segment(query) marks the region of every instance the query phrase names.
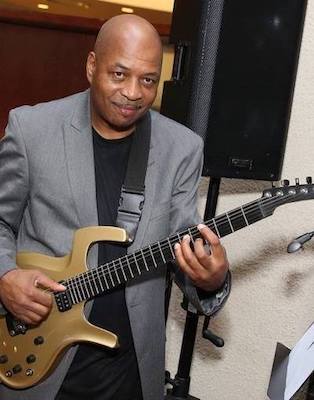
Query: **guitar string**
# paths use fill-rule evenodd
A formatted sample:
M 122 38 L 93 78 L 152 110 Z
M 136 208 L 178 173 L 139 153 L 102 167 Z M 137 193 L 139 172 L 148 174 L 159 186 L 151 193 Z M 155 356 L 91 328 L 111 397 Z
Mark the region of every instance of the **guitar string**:
M 120 258 L 91 269 L 68 279 L 67 289 L 79 289 L 76 285 L 87 283 L 89 283 L 91 292 L 94 296 L 91 279 L 93 279 L 95 288 L 99 290 L 96 281 L 95 283 L 96 274 L 99 275 L 97 280 L 102 276 L 107 282 L 106 277 L 110 278 L 109 281 L 112 281 L 113 287 L 115 287 L 114 281 L 111 274 L 128 267 L 132 264 L 134 265 L 134 261 L 127 259 L 134 258 L 135 262 L 142 261 L 145 256 L 149 255 L 152 257 L 152 253 L 161 252 L 166 249 L 172 253 L 174 253 L 168 244 L 174 245 L 178 241 L 178 237 L 189 234 L 193 237 L 195 233 L 201 236 L 197 227 L 193 227 L 171 236 L 167 239 L 164 239 L 162 245 L 158 242 Z M 243 219 L 243 211 L 247 213 L 252 210 L 260 212 L 258 205 L 262 205 L 266 203 L 269 207 L 272 204 L 293 196 L 297 198 L 305 194 L 303 193 L 296 194 L 292 193 L 287 195 L 283 195 L 279 197 L 271 198 L 261 198 L 229 212 L 205 222 L 205 225 L 210 226 L 214 229 L 213 220 L 215 220 L 217 225 L 228 222 L 231 227 L 232 225 L 228 219 L 228 215 L 232 215 L 232 219 L 241 217 Z M 107 284 L 106 290 L 110 289 Z M 119 265 L 117 269 L 116 262 Z M 87 287 L 86 291 L 89 292 Z
M 86 282 L 90 284 L 90 288 L 94 296 L 93 289 L 91 286 L 92 283 L 89 278 L 92 277 L 94 281 L 95 281 L 95 271 L 99 276 L 101 273 L 103 278 L 109 277 L 112 282 L 113 286 L 112 287 L 116 286 L 113 280 L 110 276 L 112 273 L 122 269 L 126 267 L 130 267 L 131 264 L 134 264 L 134 261 L 128 260 L 133 256 L 134 260 L 139 261 L 145 256 L 145 252 L 151 256 L 151 251 L 156 254 L 156 250 L 163 250 L 167 249 L 169 252 L 169 243 L 173 244 L 177 242 L 180 235 L 180 233 L 178 233 L 172 236 L 165 240 L 164 239 L 165 245 L 161 246 L 159 242 L 153 244 L 144 249 L 135 251 L 135 253 L 124 256 L 119 259 L 110 261 L 104 265 L 100 265 L 98 268 L 94 268 L 69 279 L 67 287 L 71 289 L 73 288 L 72 283 L 75 285 L 81 284 Z M 260 199 L 259 202 L 266 203 L 278 202 L 278 198 L 268 198 L 264 199 Z M 190 233 L 193 237 L 193 231 L 199 234 L 199 230 L 194 227 L 187 230 L 181 233 L 181 234 Z M 217 221 L 222 219 L 226 223 L 228 220 L 224 215 L 216 218 Z M 206 221 L 207 225 L 211 225 L 212 220 L 208 220 L 210 221 Z M 294 194 L 289 194 L 284 197 L 295 196 Z M 258 201 L 253 202 L 248 204 L 252 204 L 257 205 Z M 119 266 L 118 268 L 114 265 L 119 261 Z M 237 214 L 242 216 L 242 211 Z M 96 289 L 97 287 L 96 281 L 95 285 Z M 111 288 L 107 286 L 107 290 Z M 281 199 L 285 196 L 281 196 L 280 199 Z M 228 213 L 231 214 L 232 210 Z M 247 204 L 245 207 L 247 210 Z M 138 274 L 135 272 L 136 276 Z M 139 274 L 143 271 L 139 272 Z M 87 290 L 88 293 L 88 287 Z

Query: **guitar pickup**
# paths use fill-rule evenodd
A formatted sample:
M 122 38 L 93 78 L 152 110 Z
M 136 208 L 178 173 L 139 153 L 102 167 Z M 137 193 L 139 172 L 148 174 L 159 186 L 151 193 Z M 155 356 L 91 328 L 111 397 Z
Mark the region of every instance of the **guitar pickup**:
M 54 295 L 57 307 L 60 312 L 64 312 L 70 310 L 72 307 L 72 302 L 70 298 L 69 294 L 67 290 L 66 290 L 63 292 L 54 293 Z

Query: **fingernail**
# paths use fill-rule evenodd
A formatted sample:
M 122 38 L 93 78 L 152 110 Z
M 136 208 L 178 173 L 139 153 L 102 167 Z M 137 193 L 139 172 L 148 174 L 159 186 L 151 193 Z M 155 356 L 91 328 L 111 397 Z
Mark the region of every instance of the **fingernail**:
M 184 236 L 183 239 L 184 241 L 189 242 L 190 242 L 190 237 L 188 234 Z
M 200 230 L 207 227 L 205 226 L 207 225 L 202 224 L 198 224 L 197 226 L 198 230 Z
M 174 248 L 176 251 L 180 246 L 180 244 L 179 243 L 175 243 Z

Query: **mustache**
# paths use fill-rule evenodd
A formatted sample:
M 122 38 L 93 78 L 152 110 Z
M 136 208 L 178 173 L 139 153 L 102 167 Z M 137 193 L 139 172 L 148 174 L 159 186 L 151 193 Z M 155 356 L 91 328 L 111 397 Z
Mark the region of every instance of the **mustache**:
M 135 101 L 126 100 L 122 100 L 124 101 L 115 102 L 113 103 L 119 107 L 123 107 L 135 109 L 140 109 L 142 107 L 142 103 L 141 101 L 133 100 Z

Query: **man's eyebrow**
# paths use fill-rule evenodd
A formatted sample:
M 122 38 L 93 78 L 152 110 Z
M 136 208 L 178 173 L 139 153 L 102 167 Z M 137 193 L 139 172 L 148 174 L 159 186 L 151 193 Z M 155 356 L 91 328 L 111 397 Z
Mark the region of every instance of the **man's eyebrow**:
M 155 78 L 159 78 L 160 76 L 160 74 L 158 72 L 152 71 L 153 72 L 149 72 L 143 73 L 143 76 L 153 77 Z M 128 71 L 129 71 L 132 69 L 118 62 L 114 64 L 114 68 L 115 67 Z
M 131 69 L 126 66 L 120 63 L 115 63 L 114 66 L 117 67 L 121 68 L 122 69 L 128 70 Z

